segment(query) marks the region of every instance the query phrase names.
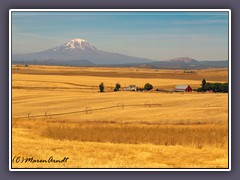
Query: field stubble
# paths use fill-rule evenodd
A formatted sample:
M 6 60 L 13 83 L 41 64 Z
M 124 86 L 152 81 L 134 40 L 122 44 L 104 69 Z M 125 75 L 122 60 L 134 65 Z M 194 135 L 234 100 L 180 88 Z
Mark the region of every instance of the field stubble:
M 64 76 L 58 73 L 54 67 L 43 67 L 40 73 L 35 66 L 37 73 L 33 74 L 14 72 L 13 77 L 13 118 L 12 123 L 13 145 L 13 155 L 32 156 L 39 158 L 44 158 L 51 155 L 58 157 L 67 156 L 71 157 L 69 163 L 57 165 L 43 164 L 14 164 L 13 167 L 147 167 L 170 168 L 182 167 L 193 168 L 214 168 L 218 167 L 227 168 L 228 164 L 228 103 L 227 94 L 176 93 L 138 92 L 114 92 L 98 93 L 98 84 L 102 81 L 106 82 L 108 89 L 117 81 L 123 84 L 130 84 L 134 83 L 144 84 L 147 80 L 137 75 L 133 79 L 124 75 L 117 77 L 108 76 L 104 77 L 95 75 L 87 76 L 86 70 L 95 72 L 94 68 L 86 68 L 83 74 Z M 173 79 L 174 75 L 167 77 L 165 76 L 172 71 L 166 71 L 162 74 L 165 78 L 148 80 L 159 88 L 164 84 L 169 88 L 179 83 L 192 83 L 196 86 L 198 81 L 194 78 L 186 79 Z M 51 114 L 80 111 L 84 112 L 59 116 L 51 116 Z M 116 106 L 115 108 L 96 111 L 95 108 L 105 108 L 103 107 Z M 222 81 L 224 78 L 225 71 L 219 71 Z M 160 106 L 149 106 L 149 104 L 159 104 Z M 140 106 L 127 106 L 135 103 Z M 143 69 L 145 73 L 154 73 Z M 198 76 L 202 75 L 206 72 L 199 72 Z M 87 114 L 86 107 L 91 110 Z M 110 70 L 103 68 L 103 72 Z M 123 71 L 136 71 L 123 69 Z M 64 71 L 72 71 L 65 68 Z M 49 69 L 49 73 L 43 73 Z

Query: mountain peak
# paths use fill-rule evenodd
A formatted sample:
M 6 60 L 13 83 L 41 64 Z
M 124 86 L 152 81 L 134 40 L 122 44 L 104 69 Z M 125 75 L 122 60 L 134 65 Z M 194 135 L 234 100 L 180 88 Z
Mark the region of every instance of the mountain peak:
M 71 42 L 72 43 L 82 43 L 87 42 L 85 39 L 77 38 L 70 40 L 69 43 Z
M 75 49 L 82 50 L 97 50 L 97 48 L 91 45 L 87 40 L 79 38 L 74 38 L 76 39 L 73 39 L 65 43 L 61 46 L 57 48 L 56 49 L 56 50 L 61 48 L 61 49 L 63 48 L 67 50 L 71 50 Z

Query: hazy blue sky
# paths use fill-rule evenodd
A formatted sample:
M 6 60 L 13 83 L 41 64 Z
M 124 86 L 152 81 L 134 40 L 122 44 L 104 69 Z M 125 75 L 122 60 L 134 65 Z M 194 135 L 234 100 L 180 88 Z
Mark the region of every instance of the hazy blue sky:
M 92 44 L 101 50 L 120 53 L 133 56 L 142 57 L 158 60 L 165 60 L 177 57 L 186 56 L 199 60 L 228 60 L 228 12 L 12 12 L 12 49 L 14 54 L 19 53 L 26 53 L 37 52 L 55 47 L 75 38 L 80 38 L 88 40 Z

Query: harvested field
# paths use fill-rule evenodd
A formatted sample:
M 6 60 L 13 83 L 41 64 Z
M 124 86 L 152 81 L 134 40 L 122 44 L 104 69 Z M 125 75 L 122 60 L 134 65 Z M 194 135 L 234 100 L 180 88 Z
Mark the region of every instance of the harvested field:
M 147 167 L 154 168 L 228 168 L 228 93 L 175 93 L 159 92 L 155 89 L 172 90 L 177 84 L 187 84 L 194 88 L 200 87 L 203 77 L 209 82 L 228 82 L 228 69 L 217 69 L 197 70 L 196 73 L 187 74 L 182 71 L 151 69 L 129 68 L 83 67 L 31 66 L 27 67 L 18 67 L 13 64 L 12 79 L 12 157 L 33 157 L 37 159 L 46 159 L 52 156 L 59 159 L 69 156 L 69 161 L 65 163 L 12 163 L 13 168 L 47 168 L 51 167 L 82 168 L 126 168 L 130 167 L 139 168 Z M 133 84 L 142 87 L 147 83 L 151 83 L 155 88 L 149 92 L 134 92 L 124 91 L 123 87 Z M 105 88 L 105 93 L 99 93 L 99 85 L 103 81 Z M 113 91 L 116 83 L 120 83 L 122 87 L 118 93 Z

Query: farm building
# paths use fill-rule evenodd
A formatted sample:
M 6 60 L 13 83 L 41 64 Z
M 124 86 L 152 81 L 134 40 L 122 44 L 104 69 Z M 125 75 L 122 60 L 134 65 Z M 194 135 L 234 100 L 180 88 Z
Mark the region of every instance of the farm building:
M 130 85 L 126 87 L 123 89 L 126 91 L 137 91 L 137 86 L 135 85 Z
M 177 92 L 192 92 L 192 87 L 191 89 L 190 85 L 178 85 L 176 86 L 174 91 Z

